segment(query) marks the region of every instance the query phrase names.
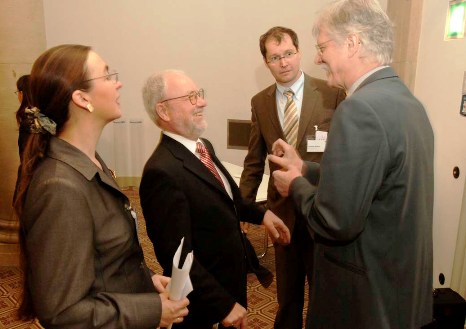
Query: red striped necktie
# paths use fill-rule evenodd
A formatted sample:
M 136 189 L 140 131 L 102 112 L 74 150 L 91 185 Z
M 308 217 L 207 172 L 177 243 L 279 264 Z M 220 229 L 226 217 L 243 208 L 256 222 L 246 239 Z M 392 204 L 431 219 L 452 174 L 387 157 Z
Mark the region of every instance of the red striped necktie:
M 198 142 L 196 144 L 196 152 L 200 154 L 200 159 L 203 164 L 207 167 L 219 182 L 220 182 L 223 188 L 224 186 L 223 182 L 217 170 L 209 153 L 205 146 L 202 143 Z

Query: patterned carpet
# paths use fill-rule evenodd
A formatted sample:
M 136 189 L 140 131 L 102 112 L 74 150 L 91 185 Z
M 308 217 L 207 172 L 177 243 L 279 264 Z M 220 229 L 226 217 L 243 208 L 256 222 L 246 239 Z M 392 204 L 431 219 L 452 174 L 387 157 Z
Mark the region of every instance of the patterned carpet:
M 248 274 L 248 327 L 252 329 L 268 329 L 273 328 L 273 323 L 277 309 L 276 294 L 276 286 L 275 277 L 272 284 L 266 289 L 262 287 L 254 274 Z M 0 267 L 0 328 L 18 329 L 29 328 L 43 328 L 37 323 L 25 323 L 16 319 L 15 315 L 19 293 L 21 278 L 21 271 L 15 267 Z M 138 216 L 139 230 L 140 239 L 148 266 L 157 273 L 161 273 L 161 269 L 155 257 L 151 243 L 146 234 L 145 224 L 143 219 L 139 201 L 137 189 L 132 188 L 128 188 L 123 190 L 130 199 L 133 207 L 136 211 Z M 264 237 L 265 233 L 263 227 L 254 225 L 250 225 L 248 236 L 259 255 L 265 251 Z M 274 263 L 274 251 L 273 247 L 269 247 L 264 257 L 260 259 L 261 264 L 273 272 L 275 272 Z

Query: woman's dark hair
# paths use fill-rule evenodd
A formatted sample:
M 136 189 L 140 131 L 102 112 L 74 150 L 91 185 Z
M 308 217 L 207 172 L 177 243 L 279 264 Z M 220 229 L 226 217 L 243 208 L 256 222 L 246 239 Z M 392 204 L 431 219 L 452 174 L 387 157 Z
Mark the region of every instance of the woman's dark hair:
M 79 45 L 60 45 L 46 51 L 36 59 L 32 68 L 29 80 L 29 106 L 38 108 L 40 112 L 56 123 L 56 133 L 59 135 L 69 117 L 69 104 L 72 98 L 72 93 L 76 90 L 89 90 L 90 82 L 84 82 L 88 79 L 87 60 L 91 47 Z M 25 201 L 27 190 L 36 169 L 47 153 L 49 142 L 51 137 L 50 133 L 31 133 L 26 143 L 22 158 L 20 179 L 18 192 L 14 201 L 14 207 L 20 222 L 20 229 L 21 263 L 24 275 L 23 294 L 18 314 L 21 319 L 33 319 L 35 315 L 29 289 L 27 283 L 29 272 L 24 232 L 21 218 Z
M 26 86 L 28 82 L 29 78 L 29 75 L 24 75 L 17 79 L 16 86 L 18 91 L 23 92 L 27 86 Z
M 25 109 L 29 106 L 29 96 L 28 98 L 29 90 L 29 81 L 30 75 L 23 75 L 17 80 L 16 85 L 18 92 L 22 92 L 22 100 L 20 106 L 16 112 L 16 120 L 19 127 L 24 119 L 24 113 Z

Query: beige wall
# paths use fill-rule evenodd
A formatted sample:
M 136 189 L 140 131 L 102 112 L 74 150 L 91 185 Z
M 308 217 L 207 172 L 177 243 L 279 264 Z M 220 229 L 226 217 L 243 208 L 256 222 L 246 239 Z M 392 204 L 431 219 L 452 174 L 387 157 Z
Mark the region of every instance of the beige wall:
M 273 79 L 263 63 L 258 44 L 259 36 L 272 26 L 281 25 L 293 28 L 299 34 L 303 69 L 310 74 L 321 77 L 325 76 L 323 70 L 313 64 L 315 52 L 311 30 L 313 19 L 318 9 L 331 0 L 310 1 L 306 0 L 295 0 L 285 6 L 282 0 L 250 0 L 227 1 L 201 0 L 193 2 L 188 6 L 185 0 L 162 1 L 144 0 L 133 2 L 122 0 L 80 0 L 80 6 L 74 6 L 69 2 L 58 0 L 44 0 L 46 23 L 47 46 L 71 42 L 91 44 L 112 67 L 117 69 L 124 84 L 120 100 L 124 114 L 123 119 L 129 136 L 130 120 L 142 120 L 143 147 L 141 156 L 133 154 L 134 150 L 120 141 L 116 144 L 114 140 L 114 125 L 108 125 L 103 134 L 99 149 L 109 166 L 116 168 L 119 175 L 126 176 L 140 175 L 140 166 L 122 162 L 138 157 L 144 162 L 151 154 L 159 138 L 159 130 L 149 120 L 143 108 L 140 91 L 144 80 L 153 72 L 169 68 L 183 69 L 195 79 L 199 85 L 206 89 L 208 105 L 206 113 L 209 124 L 205 136 L 213 141 L 216 150 L 223 160 L 241 165 L 247 151 L 227 149 L 227 119 L 250 119 L 250 97 L 272 83 Z M 118 159 L 118 154 L 127 154 L 126 159 Z M 122 137 L 120 126 L 117 136 Z
M 409 1 L 403 0 L 390 0 L 387 6 L 387 13 L 392 20 L 394 25 L 395 39 L 395 45 L 392 65 L 399 75 L 412 91 L 414 90 L 420 37 L 422 18 L 422 8 L 423 0 L 413 0 Z
M 92 45 L 119 73 L 124 85 L 121 98 L 125 121 L 116 134 L 113 123 L 105 129 L 99 149 L 108 164 L 113 167 L 121 166 L 123 176 L 139 175 L 142 164 L 127 163 L 132 157 L 143 163 L 158 142 L 159 132 L 147 118 L 142 105 L 140 90 L 143 80 L 152 72 L 167 68 L 182 68 L 207 90 L 208 103 L 207 118 L 210 124 L 205 136 L 213 141 L 221 159 L 241 165 L 246 151 L 226 149 L 226 119 L 249 119 L 250 112 L 249 105 L 250 97 L 273 81 L 262 62 L 257 43 L 259 35 L 273 25 L 284 25 L 295 29 L 299 34 L 303 56 L 302 69 L 315 76 L 324 77 L 323 71 L 312 63 L 315 52 L 310 31 L 316 11 L 331 0 L 314 1 L 296 0 L 284 10 L 282 0 L 235 1 L 200 0 L 189 6 L 182 0 L 165 1 L 143 0 L 132 2 L 121 0 L 81 0 L 78 7 L 74 2 L 55 0 L 44 0 L 45 27 L 48 47 L 63 43 L 80 43 Z M 466 40 L 444 41 L 443 37 L 448 0 L 393 0 L 381 2 L 396 24 L 398 48 L 395 53 L 395 67 L 426 107 L 434 129 L 436 139 L 435 172 L 436 176 L 434 232 L 434 279 L 441 272 L 445 274 L 449 285 L 465 183 L 466 161 L 466 139 L 465 118 L 459 115 L 459 104 L 463 75 L 466 70 Z M 14 51 L 22 46 L 33 59 L 44 45 L 35 46 L 34 40 L 18 43 L 22 38 L 10 25 L 20 22 L 12 12 L 18 12 L 20 7 L 29 5 L 32 21 L 43 19 L 42 8 L 33 8 L 39 1 L 14 1 L 5 0 L 0 3 L 1 40 L 14 40 L 7 48 L 0 43 L 0 59 L 9 58 L 1 61 L 0 70 L 1 121 L 5 124 L 4 113 L 15 110 L 13 65 L 19 73 L 27 71 L 32 59 L 22 60 Z M 15 127 L 9 123 L 2 130 L 8 130 L 11 137 L 0 139 L 2 155 L 8 149 L 8 165 L 1 157 L 0 162 L 9 172 L 15 171 L 17 163 Z M 136 145 L 131 138 L 135 133 L 131 121 L 141 122 L 137 131 L 142 142 Z M 459 165 L 461 172 L 459 179 L 452 178 L 452 168 Z M 1 191 L 2 204 L 10 197 Z M 45 39 L 41 34 L 39 43 Z M 35 33 L 42 29 L 33 28 Z
M 226 119 L 250 119 L 250 97 L 273 81 L 262 62 L 257 44 L 259 35 L 273 25 L 284 25 L 295 29 L 300 37 L 304 71 L 323 78 L 323 71 L 313 64 L 314 44 L 310 31 L 316 11 L 331 0 L 313 1 L 297 0 L 284 8 L 283 2 L 278 0 L 198 1 L 188 7 L 185 1 L 177 0 L 167 2 L 148 0 L 131 3 L 121 0 L 82 0 L 79 7 L 56 0 L 43 0 L 46 19 L 47 46 L 65 42 L 79 42 L 93 45 L 111 65 L 119 70 L 124 84 L 121 100 L 128 132 L 131 119 L 142 120 L 142 158 L 147 159 L 159 139 L 159 132 L 147 119 L 139 96 L 143 79 L 152 72 L 167 68 L 180 68 L 185 70 L 207 90 L 208 103 L 207 118 L 210 124 L 205 136 L 213 141 L 219 156 L 224 160 L 241 165 L 246 152 L 242 150 L 230 150 L 226 148 Z M 434 231 L 434 279 L 441 272 L 445 274 L 449 286 L 464 185 L 464 174 L 456 181 L 451 174 L 454 165 L 459 165 L 462 172 L 466 171 L 464 118 L 459 116 L 459 97 L 466 60 L 464 40 L 445 42 L 443 37 L 448 1 L 428 0 L 392 0 L 382 3 L 396 23 L 398 47 L 395 52 L 395 67 L 425 105 L 432 121 L 436 137 L 436 182 Z M 104 131 L 100 149 L 109 166 L 117 167 L 116 151 L 129 159 L 134 158 L 132 145 L 128 142 L 115 143 L 113 124 Z M 122 176 L 139 174 L 133 165 L 122 165 Z M 415 41 L 420 38 L 420 49 Z
M 2 133 L 0 140 L 0 171 L 2 175 L 2 182 L 0 186 L 0 261 L 2 265 L 16 262 L 17 244 L 17 223 L 14 219 L 11 203 L 17 174 L 17 170 L 19 162 L 17 140 L 18 133 L 14 114 L 19 105 L 16 95 L 12 92 L 16 91 L 16 81 L 18 77 L 29 72 L 33 61 L 45 48 L 45 32 L 42 0 L 2 0 L 0 4 L 0 129 Z
M 424 0 L 419 51 L 416 78 L 415 93 L 425 105 L 434 130 L 435 138 L 435 189 L 434 212 L 434 280 L 438 283 L 438 273 L 444 273 L 446 277 L 446 286 L 450 285 L 454 254 L 456 244 L 464 190 L 466 173 L 466 117 L 460 115 L 460 100 L 463 82 L 463 77 L 466 70 L 466 39 L 444 41 L 444 35 L 448 4 L 448 0 Z M 460 175 L 458 179 L 453 178 L 453 169 L 456 165 L 460 168 Z M 466 204 L 462 208 L 466 213 Z M 466 221 L 466 214 L 462 215 Z M 462 294 L 466 297 L 465 290 Z

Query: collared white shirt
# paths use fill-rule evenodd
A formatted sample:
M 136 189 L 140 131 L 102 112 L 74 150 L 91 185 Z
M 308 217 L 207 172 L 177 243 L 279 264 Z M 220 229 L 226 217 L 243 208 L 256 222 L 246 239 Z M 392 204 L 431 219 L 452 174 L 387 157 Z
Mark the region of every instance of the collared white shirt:
M 172 133 L 171 132 L 163 131 L 163 135 L 164 134 L 180 143 L 184 146 L 199 159 L 200 159 L 200 154 L 196 152 L 196 144 L 197 142 L 201 142 L 203 144 L 201 140 L 199 139 L 196 141 L 191 140 L 184 137 L 183 136 Z M 214 162 L 214 165 L 218 172 L 223 182 L 226 191 L 230 197 L 232 199 L 233 199 L 232 190 L 231 192 L 231 187 L 227 179 L 223 173 L 217 166 Z
M 385 65 L 384 66 L 380 66 L 368 72 L 356 80 L 353 84 L 347 91 L 347 93 L 346 98 L 350 97 L 354 92 L 360 85 L 365 79 L 374 73 L 389 66 Z
M 291 89 L 294 92 L 293 99 L 295 102 L 297 109 L 298 121 L 300 116 L 303 99 L 304 75 L 301 70 L 301 75 L 298 79 L 292 86 L 288 87 L 283 86 L 278 83 L 276 83 L 277 88 L 276 97 L 278 117 L 282 128 L 284 123 L 284 114 L 285 106 L 287 102 L 287 97 L 283 93 L 287 90 Z

